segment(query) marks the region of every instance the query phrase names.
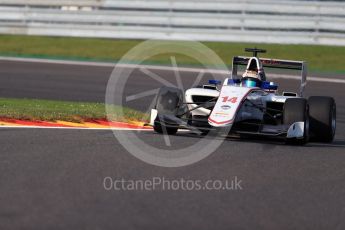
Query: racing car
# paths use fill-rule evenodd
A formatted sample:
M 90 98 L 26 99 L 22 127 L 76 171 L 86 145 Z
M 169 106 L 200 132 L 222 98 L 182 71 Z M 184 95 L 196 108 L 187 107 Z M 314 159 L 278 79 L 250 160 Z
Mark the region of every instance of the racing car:
M 156 132 L 167 135 L 175 135 L 179 129 L 188 129 L 204 135 L 212 131 L 226 130 L 226 135 L 235 135 L 240 137 L 255 136 L 283 138 L 288 144 L 305 145 L 308 141 L 323 142 L 332 142 L 335 136 L 336 124 L 336 103 L 332 97 L 322 96 L 312 96 L 306 99 L 304 94 L 307 78 L 307 62 L 262 58 L 258 58 L 258 53 L 265 53 L 266 50 L 254 48 L 246 48 L 245 51 L 253 53 L 252 57 L 237 56 L 233 58 L 231 76 L 223 81 L 211 79 L 208 84 L 191 88 L 184 92 L 180 89 L 172 87 L 163 87 L 159 90 L 154 107 L 151 111 L 150 122 Z M 265 67 L 270 68 L 297 70 L 301 72 L 301 80 L 299 92 L 278 92 L 278 85 L 266 80 Z M 242 75 L 238 74 L 238 66 L 247 67 Z

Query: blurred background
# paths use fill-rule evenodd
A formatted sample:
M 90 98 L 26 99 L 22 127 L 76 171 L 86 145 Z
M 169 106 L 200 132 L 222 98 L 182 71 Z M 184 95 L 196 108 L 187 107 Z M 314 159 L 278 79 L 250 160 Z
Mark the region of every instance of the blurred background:
M 305 60 L 309 62 L 312 71 L 343 72 L 343 64 L 345 40 L 345 1 L 326 1 L 266 0 L 262 1 L 250 0 L 245 1 L 235 0 L 217 0 L 213 1 L 199 0 L 51 0 L 0 0 L 0 48 L 0 56 L 21 56 L 72 59 L 104 60 L 109 61 L 119 60 L 129 49 L 145 39 L 170 40 L 195 40 L 203 42 L 217 53 L 222 59 L 228 63 L 232 56 L 242 54 L 244 47 L 255 45 L 270 50 L 265 56 L 288 59 Z M 152 61 L 163 63 L 167 62 L 161 56 Z M 193 64 L 185 60 L 185 64 Z
M 345 45 L 345 3 L 341 1 L 296 1 L 266 0 L 262 1 L 252 0 L 245 1 L 235 0 L 217 0 L 213 1 L 199 0 L 47 0 L 2 0 L 0 11 L 0 33 L 7 34 L 56 36 L 128 39 L 159 39 L 180 40 L 191 39 L 203 41 L 243 42 L 333 45 Z

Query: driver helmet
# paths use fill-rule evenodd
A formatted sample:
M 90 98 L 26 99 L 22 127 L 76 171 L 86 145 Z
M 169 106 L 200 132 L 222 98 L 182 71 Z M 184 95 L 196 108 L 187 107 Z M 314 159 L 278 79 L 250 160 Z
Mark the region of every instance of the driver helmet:
M 260 61 L 257 57 L 253 57 L 249 59 L 247 67 L 245 72 L 242 76 L 242 81 L 241 79 L 242 85 L 242 86 L 249 87 L 261 87 L 262 82 L 266 80 L 265 74 Z

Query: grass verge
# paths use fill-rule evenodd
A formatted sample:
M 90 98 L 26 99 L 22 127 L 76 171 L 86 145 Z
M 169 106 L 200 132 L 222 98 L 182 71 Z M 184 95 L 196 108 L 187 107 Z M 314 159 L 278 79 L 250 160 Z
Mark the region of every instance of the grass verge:
M 82 38 L 50 37 L 10 35 L 0 35 L 0 55 L 5 56 L 16 56 L 63 59 L 103 61 L 115 61 L 120 60 L 123 55 L 142 41 L 138 40 L 124 40 L 104 39 Z M 333 46 L 299 45 L 260 44 L 249 43 L 204 42 L 204 44 L 217 53 L 225 63 L 230 65 L 232 57 L 238 55 L 245 55 L 244 50 L 245 47 L 259 47 L 269 50 L 266 54 L 260 55 L 263 57 L 297 60 L 304 60 L 308 62 L 310 71 L 332 72 L 345 73 L 345 68 L 343 60 L 345 60 L 345 47 Z M 152 57 L 147 63 L 164 64 L 170 64 L 170 54 L 163 54 Z M 178 65 L 198 65 L 194 59 L 182 56 L 177 58 Z M 165 41 L 157 41 L 158 44 Z
M 36 121 L 36 120 L 47 121 L 55 121 L 59 120 L 79 123 L 84 121 L 91 120 L 106 119 L 105 103 L 68 102 L 64 101 L 43 100 L 31 99 L 0 98 L 0 118 L 13 119 Z M 124 117 L 120 116 L 120 106 L 114 106 L 113 110 L 116 121 L 123 122 L 133 122 L 143 120 L 145 114 L 129 108 L 122 108 L 123 110 Z

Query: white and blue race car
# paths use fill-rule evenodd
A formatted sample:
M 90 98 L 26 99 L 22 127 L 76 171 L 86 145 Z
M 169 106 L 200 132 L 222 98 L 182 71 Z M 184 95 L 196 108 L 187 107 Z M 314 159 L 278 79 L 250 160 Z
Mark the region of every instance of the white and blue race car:
M 162 87 L 157 95 L 155 107 L 151 111 L 151 124 L 156 132 L 168 135 L 172 135 L 182 128 L 200 132 L 204 134 L 221 130 L 226 130 L 226 135 L 251 136 L 279 137 L 292 144 L 306 144 L 309 140 L 323 142 L 332 142 L 335 136 L 336 124 L 336 103 L 332 97 L 320 96 L 312 96 L 307 99 L 303 97 L 306 84 L 307 71 L 305 62 L 262 58 L 257 58 L 257 53 L 267 51 L 254 48 L 245 50 L 253 53 L 253 57 L 245 57 L 237 56 L 233 58 L 231 78 L 226 78 L 223 82 L 210 79 L 209 84 L 188 89 L 185 93 L 180 89 L 169 87 Z M 301 81 L 299 93 L 287 92 L 278 95 L 278 86 L 271 82 L 267 82 L 264 67 L 297 70 L 301 71 Z M 238 66 L 246 66 L 244 74 L 239 76 L 237 72 Z

